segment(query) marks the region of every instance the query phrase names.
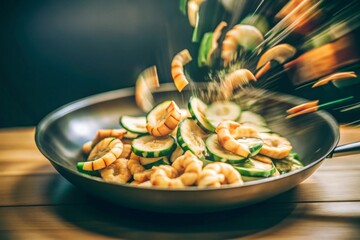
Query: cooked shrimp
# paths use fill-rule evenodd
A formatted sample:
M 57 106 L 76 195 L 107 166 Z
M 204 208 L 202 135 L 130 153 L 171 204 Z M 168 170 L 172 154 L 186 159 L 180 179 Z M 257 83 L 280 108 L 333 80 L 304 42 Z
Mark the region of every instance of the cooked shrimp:
M 222 49 L 221 56 L 225 66 L 228 66 L 232 60 L 236 59 L 236 55 L 238 46 L 240 46 L 246 50 L 255 50 L 257 46 L 261 44 L 264 39 L 262 34 L 256 27 L 249 25 L 237 24 L 230 30 L 226 34 L 224 40 L 222 44 Z
M 351 78 L 355 78 L 358 76 L 354 73 L 356 72 L 350 71 L 352 72 L 339 72 L 328 75 L 320 79 L 314 84 L 313 84 L 312 88 L 313 88 L 324 85 L 330 82 L 330 81 L 334 81 Z
M 132 185 L 147 187 L 151 187 L 152 185 L 150 181 L 149 180 L 144 182 L 139 182 L 135 180 L 130 183 Z
M 127 132 L 125 129 L 101 129 L 99 130 L 98 130 L 97 134 L 93 140 L 85 143 L 83 146 L 83 152 L 87 154 L 88 154 L 95 145 L 103 139 L 109 137 L 117 138 L 118 139 L 122 139 Z
M 289 114 L 292 114 L 303 111 L 309 108 L 317 107 L 319 102 L 319 100 L 314 100 L 316 101 L 310 101 L 296 106 L 292 108 L 287 110 L 288 115 Z
M 200 9 L 200 5 L 206 0 L 189 0 L 187 4 L 188 19 L 191 26 L 194 27 L 195 27 L 197 21 L 199 9 Z
M 176 55 L 175 56 L 172 61 L 171 66 L 171 72 L 174 83 L 178 91 L 181 92 L 185 86 L 187 86 L 189 83 L 184 73 L 184 65 L 191 61 L 192 59 L 191 55 L 187 49 L 184 49 Z
M 154 101 L 152 93 L 153 90 L 159 87 L 159 82 L 157 73 L 156 66 L 153 66 L 146 69 L 141 73 L 136 81 L 135 88 L 135 99 L 137 106 L 139 106 L 142 110 L 146 112 L 152 109 L 153 107 Z
M 238 69 L 226 75 L 224 79 L 221 83 L 221 90 L 226 98 L 228 99 L 228 98 L 232 97 L 233 93 L 234 90 L 244 85 L 249 83 L 251 81 L 256 81 L 255 77 L 249 70 L 245 69 Z
M 132 176 L 132 175 L 127 166 L 127 164 L 128 160 L 124 158 L 118 158 L 118 159 L 108 166 L 107 167 L 100 170 L 101 177 L 107 182 L 121 183 L 125 183 L 129 181 Z
M 88 160 L 89 161 L 80 163 L 82 165 L 82 169 L 88 171 L 100 170 L 108 166 L 114 162 L 121 155 L 123 148 L 123 144 L 120 139 L 109 138 L 105 138 L 99 142 L 91 151 L 88 158 Z
M 255 77 L 258 79 L 266 73 L 271 69 L 271 63 L 270 61 L 266 63 L 256 72 Z
M 266 133 L 261 133 L 259 134 L 264 143 L 260 151 L 260 154 L 270 157 L 270 158 L 279 159 L 286 158 L 284 157 L 288 156 L 292 149 L 292 145 L 291 144 L 287 139 L 276 134 Z
M 168 135 L 170 133 L 177 127 L 180 121 L 181 117 L 181 113 L 178 107 L 174 101 L 169 101 L 169 105 L 165 107 L 159 107 L 159 109 L 158 110 L 154 109 L 152 111 L 153 114 L 148 114 L 147 119 L 147 123 L 146 128 L 150 134 L 156 137 Z
M 150 179 L 150 178 L 154 172 L 154 169 L 149 169 L 147 170 L 143 170 L 145 171 L 138 172 L 133 175 L 134 180 L 135 180 L 140 183 L 142 183 L 146 181 L 149 181 Z
M 187 152 L 183 155 L 179 157 L 173 162 L 172 167 L 176 170 L 181 174 L 179 178 L 185 186 L 190 186 L 194 184 L 197 180 L 198 176 L 202 169 L 203 163 L 203 162 L 196 157 L 191 151 L 185 151 Z
M 248 126 L 244 126 L 236 122 L 232 121 L 223 121 L 217 126 L 216 131 L 218 136 L 218 140 L 221 145 L 227 150 L 241 156 L 246 157 L 250 156 L 250 151 L 248 146 L 244 144 L 237 141 L 237 139 L 245 137 L 250 137 L 259 138 L 258 132 L 253 128 Z
M 123 150 L 120 156 L 120 158 L 130 159 L 130 156 L 132 152 L 132 149 L 131 144 L 123 144 Z
M 263 155 L 257 154 L 259 155 L 252 156 L 253 159 L 267 164 L 272 164 L 272 160 L 270 158 Z
M 142 172 L 146 169 L 141 165 L 141 164 L 139 159 L 141 158 L 135 155 L 136 154 L 131 153 L 130 158 L 131 159 L 127 162 L 127 166 L 133 176 L 134 175 L 137 173 Z
M 211 163 L 204 167 L 204 168 L 198 179 L 198 186 L 217 186 L 225 184 L 243 184 L 243 182 L 240 173 L 233 168 L 230 164 L 219 162 L 213 162 L 215 163 Z
M 161 166 L 152 168 L 154 171 L 152 175 L 151 176 L 150 181 L 153 186 L 168 187 L 183 187 L 184 185 L 180 178 L 175 178 L 179 175 L 178 174 L 177 170 L 171 166 L 167 165 L 163 165 Z

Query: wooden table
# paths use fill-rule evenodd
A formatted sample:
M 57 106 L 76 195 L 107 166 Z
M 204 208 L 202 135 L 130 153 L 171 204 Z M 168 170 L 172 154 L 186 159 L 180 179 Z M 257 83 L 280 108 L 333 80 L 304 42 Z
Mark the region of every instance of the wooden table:
M 235 238 L 266 239 L 360 239 L 360 154 L 332 159 L 327 159 L 317 172 L 304 182 L 294 189 L 263 203 L 241 209 L 213 214 L 190 215 L 157 214 L 123 208 L 97 199 L 84 193 L 72 185 L 59 175 L 48 161 L 37 149 L 34 142 L 34 129 L 30 128 L 0 129 L 0 239 L 120 239 L 196 239 L 200 238 L 213 239 Z M 360 141 L 360 128 L 341 127 L 341 143 Z

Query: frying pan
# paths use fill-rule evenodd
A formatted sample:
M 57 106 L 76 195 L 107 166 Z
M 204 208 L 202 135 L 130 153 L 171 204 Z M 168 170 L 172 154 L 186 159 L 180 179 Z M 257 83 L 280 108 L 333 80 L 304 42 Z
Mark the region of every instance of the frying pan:
M 319 167 L 325 158 L 335 153 L 360 149 L 360 143 L 336 147 L 339 139 L 338 125 L 331 115 L 322 111 L 285 120 L 284 114 L 285 110 L 305 101 L 294 97 L 277 93 L 269 94 L 260 101 L 260 112 L 269 122 L 269 127 L 276 132 L 280 133 L 289 139 L 300 156 L 305 167 L 299 170 L 282 175 L 278 177 L 268 178 L 246 183 L 242 186 L 224 186 L 220 188 L 201 188 L 191 187 L 183 189 L 169 189 L 138 187 L 127 184 L 118 184 L 106 183 L 99 178 L 90 176 L 80 173 L 76 170 L 76 162 L 84 160 L 81 149 L 83 143 L 93 138 L 99 128 L 119 128 L 118 120 L 121 115 L 137 115 L 142 114 L 135 104 L 133 88 L 122 89 L 88 97 L 64 106 L 45 117 L 37 126 L 35 138 L 37 146 L 42 153 L 62 176 L 76 186 L 99 198 L 124 206 L 137 209 L 159 212 L 180 213 L 213 212 L 237 208 L 263 201 L 290 189 L 306 179 Z M 164 84 L 153 94 L 156 102 L 171 99 L 175 100 L 180 106 L 186 106 L 190 91 L 181 94 L 176 91 L 172 84 Z

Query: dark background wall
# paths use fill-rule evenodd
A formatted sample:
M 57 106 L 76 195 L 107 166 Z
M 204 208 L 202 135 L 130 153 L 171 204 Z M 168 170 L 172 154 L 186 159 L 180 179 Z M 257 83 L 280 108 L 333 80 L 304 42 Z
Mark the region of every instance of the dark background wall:
M 192 29 L 189 25 L 186 17 L 181 14 L 178 8 L 178 1 L 172 0 L 80 0 L 76 1 L 70 0 L 59 1 L 51 0 L 29 1 L 12 0 L 0 4 L 0 127 L 6 127 L 36 125 L 46 114 L 60 106 L 74 100 L 94 94 L 125 87 L 134 86 L 137 75 L 145 68 L 156 63 L 161 83 L 171 81 L 170 74 L 170 61 L 175 54 L 184 48 L 191 48 L 191 39 Z

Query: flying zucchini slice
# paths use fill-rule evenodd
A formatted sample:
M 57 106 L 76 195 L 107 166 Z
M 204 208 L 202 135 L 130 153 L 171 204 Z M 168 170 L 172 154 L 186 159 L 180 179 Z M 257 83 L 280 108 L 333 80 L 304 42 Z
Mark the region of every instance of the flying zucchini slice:
M 161 103 L 156 106 L 147 114 L 146 119 L 147 123 L 146 124 L 146 128 L 148 132 L 152 135 L 156 137 L 163 136 L 170 134 L 178 125 L 180 121 L 181 117 L 181 113 L 178 107 L 174 101 L 166 101 Z
M 149 135 L 144 135 L 146 136 L 141 136 L 137 138 L 132 141 L 132 151 L 138 156 L 140 156 L 146 158 L 155 158 L 169 155 L 173 152 L 176 147 L 176 143 L 174 138 L 170 136 L 162 137 L 156 137 Z
M 179 146 L 185 151 L 189 150 L 197 156 L 200 157 L 204 156 L 206 148 L 205 141 L 208 135 L 197 125 L 195 120 L 187 118 L 182 121 L 179 126 L 177 134 L 177 138 Z

